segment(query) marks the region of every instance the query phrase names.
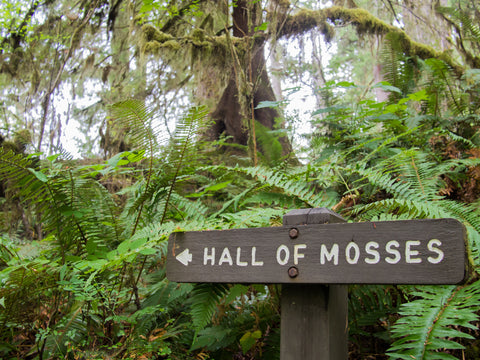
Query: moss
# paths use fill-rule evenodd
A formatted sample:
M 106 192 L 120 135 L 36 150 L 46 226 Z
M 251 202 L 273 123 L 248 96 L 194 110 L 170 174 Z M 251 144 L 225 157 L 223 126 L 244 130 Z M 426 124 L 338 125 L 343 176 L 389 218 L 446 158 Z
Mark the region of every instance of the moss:
M 159 42 L 155 41 L 150 41 L 146 43 L 145 43 L 142 50 L 144 50 L 141 52 L 148 54 L 156 54 L 158 53 L 160 48 L 161 48 L 161 44 Z
M 324 9 L 325 16 L 331 21 L 335 23 L 341 22 L 343 24 L 351 24 L 355 26 L 359 34 L 371 33 L 378 34 L 385 34 L 391 31 L 394 27 L 384 22 L 373 15 L 366 10 L 359 8 L 352 9 L 336 6 Z
M 176 51 L 181 49 L 181 45 L 178 41 L 172 40 L 168 40 L 170 41 L 166 41 L 162 44 L 161 45 L 162 48 L 167 48 L 167 49 Z
M 31 132 L 27 129 L 16 131 L 12 139 L 6 141 L 0 134 L 0 146 L 6 151 L 10 150 L 18 154 L 20 153 L 24 153 L 26 149 L 27 145 L 31 143 L 32 137 Z
M 326 18 L 323 12 L 319 11 L 309 10 L 303 9 L 296 14 L 288 17 L 286 22 L 280 30 L 280 36 L 284 36 L 289 37 L 297 35 L 302 34 L 318 26 L 323 23 L 326 24 Z
M 11 152 L 17 153 L 15 154 L 21 153 L 21 149 L 19 149 L 17 145 L 12 141 L 10 140 L 6 140 L 5 142 L 4 140 L 0 146 L 1 147 L 4 149 L 4 152 L 13 151 Z
M 301 10 L 296 14 L 288 17 L 283 27 L 279 29 L 280 36 L 289 37 L 299 35 L 316 28 L 325 36 L 327 41 L 333 38 L 334 32 L 332 25 L 345 25 L 349 24 L 355 27 L 359 35 L 371 34 L 396 37 L 398 47 L 406 54 L 412 56 L 417 56 L 422 59 L 433 58 L 437 58 L 442 60 L 447 64 L 459 75 L 463 74 L 464 69 L 454 61 L 448 53 L 439 53 L 429 46 L 413 41 L 404 31 L 381 20 L 364 9 L 358 8 L 347 8 L 339 6 L 331 6 L 333 7 L 316 10 Z
M 205 41 L 205 36 L 206 38 L 205 31 L 201 29 L 194 29 L 192 32 L 192 33 L 191 37 L 193 41 L 201 42 Z
M 164 33 L 158 30 L 158 29 L 151 25 L 143 25 L 142 30 L 144 37 L 147 42 L 150 41 L 154 40 L 158 42 L 163 43 L 175 39 L 171 35 Z

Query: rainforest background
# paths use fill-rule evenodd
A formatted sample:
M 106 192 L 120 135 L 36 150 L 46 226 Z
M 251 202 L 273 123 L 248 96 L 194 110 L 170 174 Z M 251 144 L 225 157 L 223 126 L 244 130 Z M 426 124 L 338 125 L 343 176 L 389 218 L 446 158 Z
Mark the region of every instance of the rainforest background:
M 466 284 L 446 286 L 349 286 L 349 359 L 476 359 L 480 357 L 479 327 L 480 171 L 480 4 L 474 0 L 377 0 L 373 1 L 201 0 L 184 1 L 128 0 L 7 0 L 0 7 L 0 357 L 12 359 L 279 359 L 279 285 L 175 284 L 165 278 L 166 240 L 173 231 L 281 226 L 283 215 L 293 208 L 328 207 L 352 222 L 432 218 L 456 218 L 466 226 L 470 270 Z M 66 138 L 66 129 L 76 129 L 76 139 Z M 64 150 L 74 141 L 76 153 Z

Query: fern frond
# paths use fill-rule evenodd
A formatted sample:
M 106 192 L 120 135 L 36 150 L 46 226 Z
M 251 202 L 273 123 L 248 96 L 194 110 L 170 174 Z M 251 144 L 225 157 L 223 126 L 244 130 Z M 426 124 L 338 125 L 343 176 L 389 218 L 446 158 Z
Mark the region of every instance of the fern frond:
M 214 315 L 218 309 L 217 305 L 222 298 L 227 294 L 228 286 L 224 284 L 197 284 L 193 290 L 190 299 L 192 320 L 194 329 L 198 332 L 210 323 Z
M 256 167 L 236 167 L 232 168 L 223 166 L 202 167 L 203 170 L 215 172 L 220 170 L 227 172 L 248 175 L 257 183 L 246 189 L 243 193 L 236 197 L 235 202 L 237 204 L 248 195 L 261 188 L 265 191 L 270 188 L 272 192 L 276 189 L 276 191 L 281 191 L 288 196 L 294 199 L 297 199 L 309 207 L 332 207 L 335 203 L 337 199 L 323 192 L 310 181 L 305 181 L 303 174 L 294 173 L 290 174 L 280 169 L 271 169 L 260 166 Z M 219 213 L 223 212 L 226 208 L 227 203 Z
M 55 330 L 50 333 L 45 340 L 45 353 L 53 357 L 59 356 L 60 357 L 66 357 L 68 352 L 68 345 L 73 346 L 77 345 L 86 335 L 88 333 L 87 322 L 82 314 L 82 305 L 84 304 L 78 303 L 72 308 L 70 313 L 65 316 L 55 328 Z
M 393 359 L 457 359 L 452 355 L 445 353 L 445 350 L 463 349 L 462 345 L 453 340 L 459 338 L 474 339 L 474 337 L 459 330 L 459 328 L 478 329 L 471 323 L 478 320 L 477 312 L 480 308 L 480 282 L 478 281 L 468 286 L 434 286 L 417 288 L 410 294 L 418 299 L 401 305 L 400 313 L 403 317 L 397 321 L 392 330 L 393 337 L 398 338 L 388 351 L 388 355 Z
M 37 207 L 41 211 L 47 209 L 50 203 L 51 194 L 47 184 L 48 178 L 40 171 L 34 168 L 34 164 L 32 160 L 20 154 L 16 154 L 11 151 L 7 151 L 2 147 L 0 147 L 0 178 L 6 182 L 8 192 L 17 197 L 24 202 L 29 202 Z
M 382 65 L 382 70 L 386 81 L 395 87 L 399 88 L 402 92 L 402 97 L 404 97 L 408 94 L 413 92 L 418 82 L 418 69 L 419 65 L 416 59 L 412 58 L 406 57 L 402 48 L 402 41 L 398 38 L 399 34 L 392 32 L 386 35 L 383 48 L 381 49 L 380 58 Z M 398 96 L 398 94 L 392 93 L 390 97 Z
M 257 208 L 253 208 L 233 213 L 225 213 L 220 215 L 234 225 L 234 227 L 244 228 L 245 227 L 268 227 L 277 225 L 281 225 L 281 219 L 285 212 L 285 209 L 275 208 L 264 208 L 261 207 Z
M 0 322 L 3 324 L 34 324 L 38 319 L 42 317 L 42 308 L 40 305 L 47 307 L 53 300 L 50 295 L 52 289 L 56 288 L 58 269 L 55 263 L 47 260 L 35 259 L 31 261 L 24 261 L 15 266 L 11 266 L 0 272 L 0 280 L 3 284 L 0 288 L 0 298 L 3 298 L 3 308 L 0 312 Z
M 134 199 L 128 203 L 126 208 L 129 217 L 136 214 L 134 222 L 130 226 L 133 235 L 142 221 L 143 212 L 145 207 L 150 208 L 150 213 L 161 208 L 160 219 L 156 213 L 157 221 L 164 223 L 174 189 L 178 180 L 182 174 L 197 157 L 193 150 L 196 144 L 196 136 L 202 126 L 207 114 L 206 108 L 200 107 L 194 107 L 181 119 L 177 122 L 175 132 L 170 141 L 170 145 L 164 148 L 162 155 L 164 162 L 156 173 L 153 172 L 153 157 L 150 157 L 150 162 L 148 172 L 144 182 L 137 183 L 133 193 Z M 118 119 L 122 119 L 129 127 L 142 125 L 143 130 L 138 132 L 138 136 L 146 138 L 153 155 L 155 148 L 156 135 L 151 129 L 147 129 L 151 124 L 154 114 L 141 102 L 132 100 L 115 105 L 112 109 Z M 149 214 L 146 214 L 146 221 L 150 221 Z
M 182 166 L 184 166 L 189 156 L 193 155 L 191 151 L 195 142 L 195 137 L 198 133 L 199 129 L 203 126 L 203 121 L 207 118 L 208 112 L 205 107 L 192 107 L 187 114 L 177 125 L 173 139 L 173 151 L 171 151 L 167 160 L 171 163 L 176 165 L 171 182 L 165 200 L 165 208 L 162 216 L 160 222 L 163 223 L 172 193 L 176 184 L 177 179 L 181 173 Z M 192 158 L 196 158 L 194 155 Z
M 175 192 L 171 195 L 171 203 L 178 211 L 182 213 L 182 217 L 185 219 L 189 219 L 198 220 L 205 219 L 209 211 L 208 208 L 199 201 L 193 201 L 186 198 Z
M 436 8 L 437 11 L 443 14 L 450 16 L 450 19 L 454 20 L 464 34 L 472 38 L 474 42 L 480 43 L 480 27 L 475 23 L 471 19 L 467 13 L 455 7 L 440 7 L 442 6 Z
M 110 118 L 115 121 L 116 125 L 122 129 L 125 136 L 129 139 L 129 143 L 136 147 L 149 150 L 151 154 L 158 149 L 158 133 L 155 133 L 153 128 L 154 112 L 142 101 L 131 99 L 114 104 L 110 109 Z
M 409 149 L 400 152 L 378 163 L 375 167 L 357 166 L 354 170 L 371 184 L 386 191 L 398 199 L 407 199 L 418 200 L 419 198 L 430 201 L 434 200 L 438 200 L 442 198 L 438 193 L 442 183 L 441 175 L 444 174 L 442 170 L 447 171 L 449 165 L 445 164 L 439 164 L 431 160 L 428 155 L 416 149 Z
M 462 97 L 462 93 L 458 91 L 458 86 L 456 86 L 456 80 L 454 72 L 446 63 L 439 59 L 432 58 L 424 61 L 430 74 L 428 81 L 427 79 L 428 92 L 433 93 L 437 96 L 444 95 L 447 101 L 448 109 L 454 113 L 457 116 L 464 114 L 467 109 L 467 107 Z M 438 104 L 436 100 L 431 104 L 432 108 L 438 109 Z M 438 114 L 438 110 L 436 111 L 431 112 L 436 115 Z
M 57 220 L 61 225 L 61 232 L 57 235 L 61 239 L 70 239 L 71 244 L 77 244 L 83 242 L 89 255 L 101 256 L 101 253 L 106 253 L 108 245 L 112 246 L 120 241 L 123 230 L 118 221 L 118 212 L 117 207 L 112 198 L 110 193 L 98 182 L 91 179 L 84 179 L 74 176 L 57 191 L 63 193 L 63 205 L 59 210 L 63 218 Z
M 172 176 L 166 169 L 169 165 L 166 165 L 165 167 L 155 174 L 151 174 L 149 181 L 145 179 L 138 181 L 134 186 L 129 189 L 131 194 L 135 196 L 129 204 L 127 204 L 128 215 L 131 216 L 138 212 L 143 205 L 152 201 L 155 202 L 159 201 L 167 192 Z
M 373 326 L 386 318 L 391 314 L 398 312 L 398 307 L 401 302 L 400 296 L 400 292 L 391 286 L 373 285 L 353 285 L 349 287 L 349 318 L 350 334 L 363 333 L 362 327 Z
M 462 143 L 468 148 L 475 148 L 476 146 L 472 141 L 452 132 L 447 129 L 445 129 L 445 134 L 447 135 L 453 140 L 457 142 Z

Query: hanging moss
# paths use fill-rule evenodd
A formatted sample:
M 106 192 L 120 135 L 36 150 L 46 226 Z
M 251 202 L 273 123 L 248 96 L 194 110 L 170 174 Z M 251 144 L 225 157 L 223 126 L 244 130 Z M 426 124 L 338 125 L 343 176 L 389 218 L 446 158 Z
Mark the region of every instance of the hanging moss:
M 303 9 L 294 15 L 287 18 L 287 20 L 284 24 L 280 24 L 279 35 L 285 37 L 291 37 L 302 34 L 312 29 L 319 27 L 328 27 L 325 14 L 321 11 L 307 10 Z
M 168 50 L 175 51 L 183 49 L 190 52 L 191 64 L 200 59 L 202 62 L 209 61 L 213 66 L 222 67 L 229 63 L 232 52 L 232 45 L 238 58 L 242 58 L 246 52 L 246 50 L 251 42 L 250 38 L 229 38 L 225 35 L 219 36 L 207 36 L 206 31 L 202 29 L 194 29 L 190 34 L 177 39 L 170 35 L 162 32 L 153 26 L 149 25 L 145 25 L 142 29 L 143 33 L 143 39 L 142 52 L 145 54 L 158 54 L 162 51 Z
M 463 74 L 464 68 L 457 64 L 455 62 L 447 52 L 441 53 L 435 51 L 432 47 L 416 42 L 409 37 L 404 31 L 381 20 L 364 9 L 358 8 L 348 8 L 338 6 L 317 10 L 302 10 L 294 15 L 288 17 L 283 27 L 279 30 L 280 36 L 289 37 L 302 34 L 313 29 L 317 29 L 325 36 L 327 41 L 333 37 L 334 31 L 331 25 L 353 25 L 360 36 L 368 34 L 377 35 L 394 35 L 400 43 L 400 47 L 405 54 L 412 56 L 417 56 L 423 59 L 432 58 L 436 58 L 440 59 L 450 66 L 458 75 Z

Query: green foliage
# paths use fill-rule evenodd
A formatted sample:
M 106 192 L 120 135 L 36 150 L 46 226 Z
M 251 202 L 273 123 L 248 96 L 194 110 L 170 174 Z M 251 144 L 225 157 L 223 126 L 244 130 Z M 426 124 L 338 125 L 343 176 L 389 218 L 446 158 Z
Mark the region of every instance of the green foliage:
M 334 206 L 337 211 L 343 208 L 342 215 L 357 221 L 373 221 L 430 218 L 456 218 L 467 227 L 467 244 L 471 273 L 467 285 L 442 287 L 373 287 L 353 286 L 350 290 L 350 339 L 361 348 L 373 337 L 377 348 L 389 349 L 387 354 L 393 358 L 409 359 L 460 358 L 466 353 L 477 355 L 474 344 L 470 351 L 468 339 L 478 336 L 478 271 L 480 263 L 479 250 L 480 230 L 476 171 L 480 168 L 477 150 L 479 146 L 477 111 L 478 107 L 477 84 L 473 73 L 460 80 L 445 63 L 437 59 L 420 60 L 406 58 L 402 52 L 395 48 L 395 42 L 390 39 L 391 45 L 384 48 L 385 71 L 388 81 L 375 85 L 391 94 L 389 102 L 381 103 L 368 100 L 351 103 L 334 99 L 331 105 L 313 113 L 317 132 L 311 139 L 315 156 L 314 168 L 332 169 L 336 175 L 332 187 L 343 198 Z M 329 83 L 325 86 L 330 94 L 342 93 L 346 83 Z
M 371 331 L 375 337 L 390 341 L 389 327 L 383 324 L 390 324 L 394 321 L 393 318 L 398 311 L 398 307 L 401 302 L 401 292 L 391 286 L 369 285 L 370 286 L 351 285 L 349 291 L 349 332 L 351 341 L 358 342 L 359 336 L 370 336 Z
M 225 295 L 227 288 L 224 284 L 197 284 L 194 289 L 191 297 L 192 305 L 191 309 L 193 326 L 196 331 L 203 329 L 212 320 L 213 316 L 217 309 L 217 304 Z
M 109 119 L 125 132 L 130 148 L 98 163 L 73 162 L 60 155 L 42 158 L 11 153 L 0 147 L 0 176 L 3 195 L 1 213 L 8 216 L 21 209 L 15 220 L 21 229 L 23 219 L 29 217 L 38 234 L 36 252 L 14 236 L 0 236 L 0 356 L 7 358 L 76 358 L 81 353 L 93 358 L 134 358 L 223 359 L 242 358 L 279 359 L 279 289 L 276 285 L 222 284 L 174 284 L 164 277 L 168 236 L 175 231 L 279 226 L 283 215 L 291 208 L 330 207 L 352 221 L 370 221 L 453 217 L 466 225 L 470 272 L 467 284 L 450 286 L 349 286 L 350 340 L 360 357 L 368 353 L 402 359 L 462 358 L 460 350 L 471 347 L 468 341 L 478 336 L 480 241 L 480 161 L 477 111 L 480 91 L 478 72 L 470 71 L 459 79 L 443 61 L 406 58 L 390 37 L 391 47 L 384 49 L 388 79 L 364 91 L 380 89 L 391 94 L 387 102 L 378 103 L 367 96 L 350 104 L 344 94 L 360 87 L 350 82 L 329 82 L 320 92 L 328 95 L 328 104 L 314 112 L 312 120 L 316 130 L 309 139 L 308 163 L 293 165 L 281 160 L 277 134 L 256 125 L 258 145 L 266 151 L 264 166 L 226 166 L 210 153 L 208 159 L 198 138 L 208 112 L 204 107 L 194 107 L 177 121 L 175 133 L 165 142 L 159 128 L 155 129 L 156 112 L 142 101 L 128 100 L 110 107 Z M 153 3 L 145 2 L 144 9 L 155 8 Z M 261 106 L 279 106 L 268 102 Z M 3 220 L 2 231 L 8 230 Z
M 468 329 L 479 330 L 472 323 L 478 320 L 477 312 L 480 308 L 480 285 L 478 281 L 468 286 L 446 286 L 424 287 L 410 291 L 410 295 L 416 298 L 415 300 L 402 304 L 399 312 L 403 317 L 393 326 L 392 333 L 398 339 L 394 342 L 388 353 L 392 359 L 456 359 L 456 357 L 449 354 L 438 352 L 447 350 L 464 349 L 462 345 L 452 340 L 456 338 L 473 339 L 475 337 L 461 330 Z
M 257 121 L 255 123 L 255 134 L 257 143 L 260 147 L 267 163 L 268 164 L 273 164 L 278 163 L 281 158 L 282 154 L 282 146 L 279 140 L 279 136 L 278 131 L 271 130 L 266 127 Z
M 139 288 L 143 270 L 163 261 L 167 236 L 173 229 L 173 224 L 166 221 L 182 209 L 183 215 L 201 215 L 202 207 L 177 194 L 174 189 L 190 170 L 197 128 L 206 113 L 203 109 L 194 109 L 178 123 L 176 135 L 164 151 L 168 162 L 166 166 L 158 168 L 151 155 L 146 171 L 142 166 L 145 150 L 123 152 L 103 164 L 88 166 L 73 166 L 57 157 L 51 157 L 38 165 L 22 155 L 1 152 L 0 171 L 8 192 L 26 206 L 33 207 L 42 217 L 43 231 L 47 236 L 45 240 L 49 245 L 43 254 L 32 260 L 20 258 L 11 245 L 2 246 L 2 281 L 5 285 L 0 292 L 0 298 L 5 309 L 0 316 L 0 320 L 7 331 L 1 333 L 4 354 L 16 354 L 21 343 L 12 342 L 10 337 L 13 332 L 26 327 L 36 341 L 30 351 L 41 357 L 66 356 L 80 348 L 87 348 L 92 335 L 99 340 L 95 343 L 112 352 L 122 338 L 128 347 L 150 331 L 152 340 L 140 341 L 145 351 L 170 353 L 166 340 L 181 332 L 182 325 L 172 325 L 159 336 L 154 335 L 159 331 L 157 323 L 148 322 L 149 315 L 162 309 L 151 299 L 157 293 L 145 292 Z M 136 127 L 151 117 L 140 103 L 122 103 L 115 111 L 116 118 Z M 139 173 L 137 182 L 130 191 L 111 192 L 105 187 L 112 183 L 124 181 L 125 174 Z M 173 299 L 184 300 L 186 293 L 175 286 L 163 304 L 167 310 Z M 132 302 L 138 310 L 131 316 L 122 315 Z M 150 224 L 151 218 L 160 213 L 155 223 Z M 144 129 L 141 138 L 153 132 Z M 160 280 L 164 279 L 164 271 L 160 271 Z M 149 128 L 148 121 L 141 126 Z M 141 306 L 144 298 L 146 307 Z M 171 205 L 175 211 L 169 211 Z

